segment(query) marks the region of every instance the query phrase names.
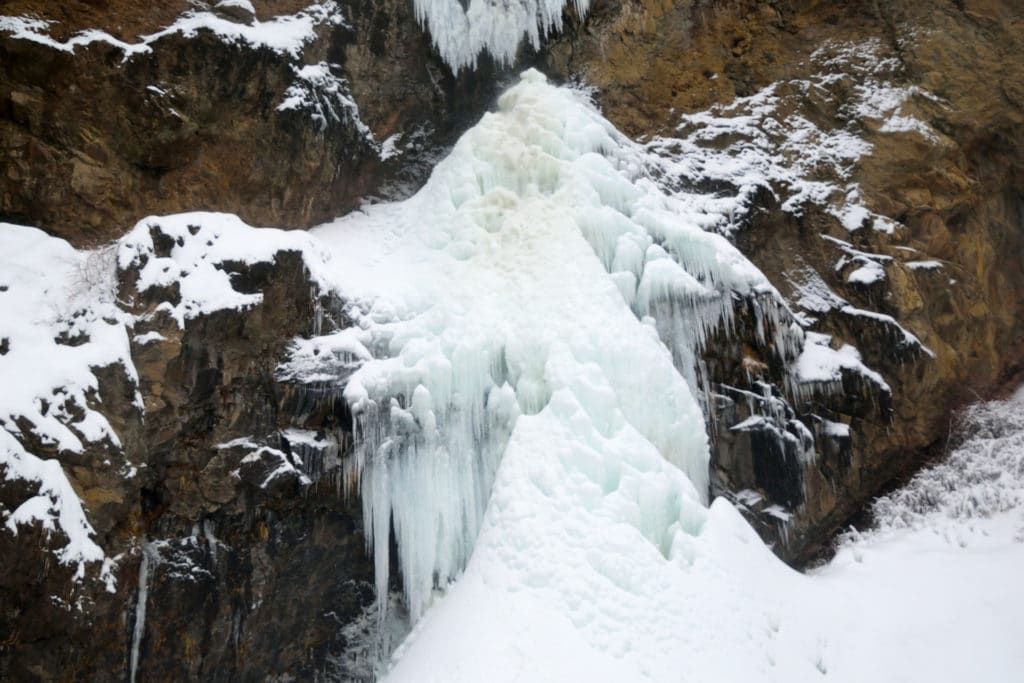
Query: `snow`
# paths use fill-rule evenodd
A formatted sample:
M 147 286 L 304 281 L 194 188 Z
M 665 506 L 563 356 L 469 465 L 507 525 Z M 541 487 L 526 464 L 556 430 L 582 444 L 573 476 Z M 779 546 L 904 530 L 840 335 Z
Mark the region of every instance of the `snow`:
M 282 476 L 293 475 L 303 486 L 311 483 L 310 479 L 302 470 L 303 463 L 296 455 L 286 453 L 279 449 L 255 442 L 251 436 L 235 438 L 234 440 L 216 445 L 216 449 L 242 449 L 248 451 L 239 461 L 240 465 L 260 463 L 269 470 L 259 484 L 260 488 L 265 488 L 278 478 Z
M 85 564 L 105 557 L 92 538 L 94 533 L 77 496 L 57 459 L 40 457 L 25 450 L 17 438 L 29 432 L 44 445 L 60 453 L 81 453 L 89 442 L 120 446 L 119 437 L 90 399 L 99 386 L 91 368 L 120 365 L 130 381 L 136 381 L 122 314 L 114 304 L 112 251 L 78 252 L 63 240 L 53 238 L 36 229 L 0 223 L 0 349 L 0 377 L 4 377 L 4 388 L 0 395 L 0 463 L 5 480 L 19 479 L 38 484 L 38 492 L 14 510 L 0 510 L 6 529 L 16 534 L 20 526 L 38 523 L 67 543 L 54 551 L 61 564 L 77 565 L 76 578 L 84 577 Z
M 480 55 L 486 52 L 502 66 L 514 63 L 519 46 L 524 36 L 535 50 L 539 48 L 543 38 L 562 29 L 563 22 L 562 15 L 569 4 L 568 0 L 515 0 L 511 2 L 495 2 L 491 0 L 413 0 L 417 20 L 429 30 L 435 48 L 455 73 L 464 68 L 475 68 Z M 580 19 L 584 18 L 590 6 L 590 0 L 572 0 L 573 8 Z
M 857 161 L 874 150 L 863 134 L 871 123 L 878 132 L 919 132 L 931 145 L 940 142 L 936 133 L 924 122 L 903 112 L 915 98 L 938 102 L 937 98 L 923 89 L 895 85 L 900 66 L 896 60 L 881 58 L 887 49 L 877 40 L 854 43 L 827 43 L 810 55 L 811 64 L 821 70 L 807 78 L 778 81 L 750 96 L 700 112 L 682 115 L 674 135 L 655 138 L 647 145 L 652 152 L 666 158 L 661 169 L 665 181 L 676 186 L 697 185 L 709 177 L 732 184 L 734 197 L 719 197 L 738 218 L 747 212 L 758 189 L 768 189 L 778 198 L 784 210 L 800 216 L 808 205 L 819 205 L 835 216 L 847 231 L 854 232 L 869 224 L 872 229 L 893 234 L 897 223 L 868 209 L 854 178 Z M 846 122 L 827 126 L 815 122 L 821 118 L 817 108 L 831 108 Z M 716 228 L 729 235 L 741 222 L 737 218 Z
M 885 272 L 883 267 L 878 263 L 874 261 L 867 261 L 847 275 L 846 280 L 849 283 L 869 285 L 885 280 Z
M 177 286 L 181 296 L 177 304 L 166 302 L 161 306 L 183 327 L 186 320 L 219 310 L 251 307 L 261 302 L 263 295 L 239 292 L 233 287 L 227 265 L 234 263 L 248 265 L 273 262 L 277 252 L 294 252 L 302 254 L 313 281 L 326 290 L 330 287 L 323 282 L 318 269 L 328 255 L 305 233 L 267 228 L 254 230 L 235 215 L 206 212 L 192 212 L 159 217 L 152 216 L 142 220 L 118 242 L 116 258 L 122 270 L 138 269 L 136 288 L 140 293 L 154 287 Z M 173 245 L 166 255 L 159 255 L 154 240 L 154 231 L 171 240 Z
M 0 509 L 0 518 L 9 532 L 17 534 L 23 526 L 37 524 L 58 542 L 53 552 L 61 563 L 76 566 L 75 579 L 85 578 L 88 564 L 100 561 L 99 577 L 113 590 L 113 564 L 97 544 L 83 504 L 60 464 L 69 454 L 82 454 L 91 443 L 117 451 L 122 441 L 99 409 L 95 369 L 118 365 L 131 384 L 138 384 L 129 341 L 129 331 L 136 321 L 116 298 L 115 267 L 136 268 L 139 292 L 154 286 L 177 285 L 182 296 L 176 305 L 166 304 L 163 309 L 183 326 L 185 320 L 221 309 L 247 307 L 259 302 L 259 295 L 237 292 L 225 268 L 231 263 L 271 262 L 279 251 L 300 252 L 315 284 L 327 254 L 306 233 L 253 229 L 234 216 L 202 212 L 144 219 L 117 244 L 91 251 L 77 251 L 66 242 L 29 227 L 0 223 L 0 375 L 5 381 L 0 397 L 0 477 L 31 482 L 35 493 L 12 510 Z M 274 466 L 264 485 L 279 474 L 295 471 L 295 465 L 279 450 L 254 446 Z M 173 244 L 165 256 L 158 256 L 153 240 L 155 231 Z M 28 452 L 22 444 L 30 437 L 38 440 L 51 456 Z M 164 339 L 157 331 L 133 336 L 136 344 L 148 344 Z M 122 476 L 135 477 L 136 467 L 124 462 Z M 135 405 L 142 412 L 142 399 L 136 391 Z
M 574 535 L 565 535 L 542 557 L 521 558 L 523 538 L 505 535 L 523 514 L 488 516 L 504 523 L 500 531 L 486 526 L 466 574 L 425 617 L 399 651 L 387 681 L 637 681 L 912 681 L 1011 680 L 1024 663 L 1016 637 L 1024 590 L 1017 578 L 1024 563 L 1024 527 L 1020 504 L 1024 481 L 1024 413 L 999 404 L 978 408 L 986 417 L 968 419 L 967 440 L 939 467 L 924 472 L 899 493 L 876 504 L 877 528 L 849 536 L 832 562 L 806 575 L 796 574 L 773 557 L 731 506 L 721 499 L 713 502 L 692 541 L 693 561 L 680 563 L 630 545 L 624 528 L 605 529 L 592 548 L 575 552 Z M 560 525 L 567 511 L 559 509 L 554 517 L 530 521 L 537 526 Z M 530 560 L 562 565 L 564 572 L 533 568 Z
M 220 16 L 210 11 L 194 10 L 184 13 L 171 25 L 154 33 L 142 36 L 138 43 L 129 43 L 116 38 L 103 31 L 94 29 L 82 31 L 62 42 L 48 36 L 48 30 L 53 21 L 25 16 L 0 16 L 0 30 L 9 34 L 12 38 L 32 41 L 64 52 L 73 52 L 79 47 L 87 47 L 94 43 L 105 43 L 121 50 L 126 61 L 135 55 L 150 52 L 154 43 L 167 36 L 176 35 L 191 37 L 202 31 L 209 31 L 225 42 L 258 49 L 262 48 L 297 58 L 306 44 L 315 38 L 315 29 L 322 24 L 340 24 L 344 22 L 337 2 L 329 1 L 312 4 L 296 14 L 279 16 L 264 22 L 253 19 L 250 24 L 242 24 Z M 218 6 L 243 7 L 250 4 L 244 0 L 231 0 Z
M 1005 680 L 1024 665 L 1014 630 L 1024 605 L 1023 566 L 1024 417 L 1017 402 L 976 409 L 961 426 L 968 438 L 947 460 L 874 506 L 878 528 L 848 537 L 833 562 L 806 576 L 782 566 L 728 500 L 709 500 L 708 444 L 697 379 L 696 356 L 712 331 L 729 328 L 736 302 L 752 301 L 763 341 L 789 369 L 789 390 L 840 389 L 844 372 L 855 372 L 887 393 L 890 388 L 853 347 L 802 329 L 765 276 L 725 239 L 758 187 L 780 192 L 790 212 L 811 201 L 827 204 L 850 230 L 873 220 L 847 176 L 868 145 L 851 131 L 823 131 L 805 118 L 779 118 L 777 85 L 727 107 L 686 118 L 682 138 L 637 146 L 604 120 L 583 91 L 554 87 L 532 69 L 458 142 L 421 191 L 404 202 L 373 205 L 308 233 L 251 228 L 234 216 L 202 212 L 144 219 L 112 250 L 85 254 L 34 229 L 0 225 L 0 372 L 14 387 L 0 396 L 0 456 L 4 477 L 39 482 L 39 493 L 2 517 L 9 532 L 31 523 L 69 538 L 57 556 L 65 563 L 107 562 L 59 461 L 27 453 L 15 437 L 24 422 L 58 450 L 81 451 L 86 441 L 119 441 L 87 396 L 97 383 L 90 368 L 119 362 L 132 377 L 126 317 L 115 305 L 109 276 L 115 263 L 136 276 L 136 288 L 177 287 L 181 301 L 160 308 L 179 323 L 216 311 L 256 306 L 261 297 L 234 288 L 231 264 L 269 263 L 282 251 L 301 254 L 315 288 L 344 299 L 350 327 L 293 341 L 278 379 L 326 387 L 348 402 L 355 420 L 355 448 L 342 481 L 358 489 L 379 592 L 375 627 L 388 639 L 398 632 L 388 613 L 393 539 L 412 633 L 394 654 L 388 681 L 720 681 Z M 482 49 L 509 61 L 524 33 L 532 41 L 557 28 L 564 2 L 487 5 L 471 0 L 468 5 L 417 2 L 417 10 L 453 68 L 470 65 Z M 305 454 L 332 450 L 329 438 L 290 428 L 280 449 L 247 436 L 220 445 L 243 450 L 240 465 L 266 465 L 265 486 L 285 474 L 307 481 Z M 926 349 L 891 317 L 849 306 L 810 270 L 790 274 L 804 310 L 866 316 L 901 330 L 903 343 Z M 330 117 L 345 111 L 343 83 L 322 63 L 300 68 L 297 78 L 317 88 L 288 95 Z M 875 282 L 890 259 L 837 241 L 853 282 Z M 144 544 L 129 666 L 134 679 L 144 630 L 150 544 Z M 708 177 L 735 182 L 736 192 L 714 195 L 695 191 L 685 182 Z M 849 426 L 823 420 L 823 433 L 848 438 Z M 746 143 L 716 152 L 715 140 L 736 134 Z M 732 429 L 760 429 L 768 422 L 754 415 Z M 786 522 L 792 513 L 770 506 L 764 511 Z M 811 168 L 829 168 L 830 178 L 812 178 Z M 813 83 L 786 87 L 826 87 L 831 75 Z M 134 338 L 139 345 L 160 340 L 151 333 Z M 64 403 L 84 411 L 76 420 Z
M 864 365 L 857 349 L 845 343 L 838 350 L 830 347 L 832 339 L 829 335 L 811 332 L 806 332 L 806 342 L 796 364 L 796 376 L 803 383 L 833 385 L 841 383 L 843 370 L 851 371 L 871 381 L 883 392 L 890 393 L 890 388 L 881 375 Z
M 321 132 L 325 131 L 329 121 L 349 123 L 375 149 L 379 147 L 370 130 L 360 118 L 358 106 L 353 97 L 346 79 L 336 73 L 342 69 L 339 65 L 320 62 L 316 64 L 308 64 L 295 69 L 296 82 L 286 90 L 282 103 L 278 105 L 277 111 L 297 110 L 310 112 L 311 117 L 317 124 Z M 384 157 L 384 152 L 382 147 L 380 156 Z M 390 153 L 394 154 L 393 147 Z

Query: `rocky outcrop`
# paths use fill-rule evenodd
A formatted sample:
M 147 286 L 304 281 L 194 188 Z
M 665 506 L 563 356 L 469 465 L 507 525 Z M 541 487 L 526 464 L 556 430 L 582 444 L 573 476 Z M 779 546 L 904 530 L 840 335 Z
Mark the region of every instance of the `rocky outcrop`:
M 76 566 L 57 563 L 49 550 L 62 542 L 40 524 L 20 527 L 18 535 L 0 534 L 3 608 L 0 677 L 12 680 L 250 680 L 294 676 L 310 678 L 353 646 L 340 627 L 354 622 L 374 601 L 373 568 L 365 553 L 358 502 L 342 496 L 335 451 L 317 446 L 325 433 L 343 434 L 351 428 L 344 406 L 302 395 L 274 378 L 288 339 L 317 330 L 322 318 L 318 295 L 300 251 L 278 251 L 268 260 L 217 263 L 235 292 L 260 296 L 259 304 L 196 315 L 180 322 L 170 311 L 182 301 L 180 285 L 138 287 L 145 256 L 119 270 L 119 300 L 136 319 L 131 346 L 138 384 L 118 365 L 99 370 L 96 401 L 122 440 L 120 449 L 107 442 L 91 444 L 82 453 L 54 452 L 86 506 L 97 542 L 112 561 L 110 578 L 101 581 L 91 564 L 83 578 L 75 579 Z M 164 257 L 185 238 L 152 223 L 153 258 Z M 4 509 L 13 510 L 33 494 L 31 482 L 5 484 L 0 490 Z M 145 419 L 135 398 L 137 390 L 144 404 Z M 208 232 L 188 237 L 206 241 Z
M 368 195 L 394 194 L 424 178 L 432 154 L 477 115 L 496 87 L 489 67 L 456 78 L 431 52 L 429 38 L 417 27 L 409 1 L 391 0 L 385 3 L 317 4 L 277 1 L 255 2 L 255 17 L 226 16 L 222 8 L 181 15 L 188 3 L 169 3 L 143 10 L 134 3 L 60 3 L 18 2 L 5 4 L 6 24 L 0 24 L 0 151 L 6 163 L 0 182 L 0 220 L 43 226 L 79 246 L 96 244 L 121 235 L 141 217 L 205 208 L 234 212 L 255 225 L 306 227 L 349 211 Z M 24 24 L 32 16 L 58 23 L 50 25 Z
M 852 2 L 669 1 L 596 2 L 584 20 L 567 12 L 567 32 L 534 57 L 550 74 L 591 84 L 608 118 L 637 139 L 685 138 L 695 130 L 691 116 L 744 117 L 770 87 L 771 114 L 756 123 L 776 136 L 752 141 L 788 162 L 789 121 L 808 121 L 826 140 L 861 140 L 871 151 L 806 166 L 800 179 L 840 189 L 821 202 L 797 201 L 791 180 L 775 178 L 750 191 L 733 178 L 705 176 L 703 190 L 750 196 L 730 235 L 829 349 L 852 346 L 880 379 L 854 371 L 797 392 L 760 336 L 756 314 L 739 308 L 732 333 L 714 336 L 703 351 L 703 377 L 711 420 L 714 492 L 733 497 L 786 560 L 804 562 L 880 490 L 945 440 L 950 410 L 999 390 L 1024 364 L 1024 172 L 1023 11 L 1011 0 Z M 139 261 L 120 270 L 120 306 L 136 320 L 131 351 L 139 382 L 119 364 L 95 369 L 99 388 L 90 396 L 120 438 L 71 453 L 25 435 L 27 450 L 61 460 L 106 553 L 116 560 L 116 582 L 72 580 L 77 567 L 58 564 L 47 550 L 56 540 L 39 525 L 0 536 L 0 677 L 20 680 L 140 678 L 157 680 L 313 678 L 329 664 L 344 670 L 353 624 L 375 599 L 358 506 L 338 492 L 347 486 L 337 464 L 352 425 L 336 387 L 294 386 L 274 374 L 292 337 L 316 334 L 332 302 L 318 291 L 299 252 L 284 250 L 256 263 L 218 262 L 237 293 L 262 295 L 259 304 L 176 319 L 181 285 L 138 288 Z M 186 4 L 46 3 L 19 0 L 4 7 L 9 16 L 34 12 L 62 23 L 29 31 L 52 43 L 0 31 L 0 219 L 42 225 L 82 246 L 119 236 L 142 215 L 205 208 L 234 212 L 254 223 L 304 227 L 350 209 L 368 195 L 400 195 L 423 178 L 433 155 L 481 112 L 499 82 L 491 65 L 456 76 L 436 57 L 405 0 L 310 7 L 294 2 L 223 3 L 202 14 L 206 27 L 146 38 L 179 20 Z M 220 21 L 251 27 L 298 14 L 310 19 L 310 38 L 293 50 L 211 29 Z M 894 108 L 860 111 L 870 79 L 899 95 Z M 11 510 L 34 494 L 31 482 L 15 481 L 0 486 L 0 504 Z M 700 149 L 726 152 L 753 140 L 747 131 L 698 140 Z M 158 259 L 185 237 L 156 223 L 149 233 Z M 77 31 L 97 27 L 109 36 L 72 47 Z

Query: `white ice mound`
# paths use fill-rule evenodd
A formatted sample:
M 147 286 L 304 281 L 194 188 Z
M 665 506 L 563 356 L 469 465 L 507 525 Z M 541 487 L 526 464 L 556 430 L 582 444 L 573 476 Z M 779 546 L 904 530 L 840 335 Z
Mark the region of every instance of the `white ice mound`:
M 349 313 L 360 330 L 343 345 L 344 365 L 361 364 L 347 381 L 345 395 L 356 416 L 356 459 L 369 543 L 375 547 L 378 590 L 386 593 L 389 579 L 388 539 L 393 525 L 407 602 L 414 621 L 424 611 L 435 587 L 448 585 L 464 568 L 481 527 L 514 541 L 516 570 L 525 577 L 550 570 L 546 558 L 578 552 L 581 564 L 590 550 L 614 541 L 677 562 L 690 558 L 689 536 L 701 528 L 708 485 L 708 447 L 702 410 L 673 359 L 690 358 L 706 331 L 726 321 L 735 297 L 774 293 L 762 274 L 721 236 L 703 230 L 717 217 L 684 213 L 643 174 L 643 151 L 618 133 L 580 92 L 550 85 L 532 69 L 461 139 L 418 194 L 403 203 L 374 206 L 314 231 L 333 253 L 330 263 L 343 296 L 357 303 Z M 300 344 L 287 372 L 321 383 L 336 354 L 312 351 Z
M 540 47 L 541 40 L 553 32 L 562 30 L 563 14 L 569 0 L 413 0 L 418 21 L 427 27 L 437 50 L 448 65 L 455 71 L 468 67 L 475 68 L 478 56 L 486 50 L 498 62 L 504 65 L 512 64 L 524 35 L 535 49 Z M 590 0 L 571 0 L 578 16 L 583 17 L 589 9 Z

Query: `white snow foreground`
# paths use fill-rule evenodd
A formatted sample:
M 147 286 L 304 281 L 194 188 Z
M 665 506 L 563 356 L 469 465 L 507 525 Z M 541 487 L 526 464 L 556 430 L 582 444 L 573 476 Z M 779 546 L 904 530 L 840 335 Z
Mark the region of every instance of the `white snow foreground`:
M 878 528 L 865 534 L 852 534 L 831 563 L 805 576 L 789 570 L 773 557 L 736 512 L 720 498 L 710 506 L 704 526 L 693 541 L 694 561 L 687 566 L 650 553 L 625 554 L 629 533 L 624 528 L 587 552 L 530 558 L 545 565 L 522 571 L 522 537 L 488 523 L 464 577 L 426 615 L 398 652 L 387 682 L 628 681 L 805 682 L 1016 680 L 1024 664 L 1018 636 L 1024 593 L 1019 577 L 1024 561 L 1024 403 L 996 403 L 972 408 L 962 429 L 969 437 L 943 464 L 920 473 L 908 486 L 874 505 Z M 507 526 L 509 514 L 488 517 Z M 506 486 L 503 467 L 495 494 Z

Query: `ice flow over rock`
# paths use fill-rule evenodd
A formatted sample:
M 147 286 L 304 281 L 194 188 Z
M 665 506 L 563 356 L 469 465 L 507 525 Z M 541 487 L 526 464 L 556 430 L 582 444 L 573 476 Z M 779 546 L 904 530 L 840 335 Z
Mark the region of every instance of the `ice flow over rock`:
M 436 588 L 448 585 L 465 567 L 479 533 L 508 517 L 506 547 L 564 556 L 564 544 L 576 545 L 581 556 L 623 534 L 658 556 L 685 563 L 691 555 L 690 538 L 703 524 L 708 485 L 708 440 L 696 392 L 693 358 L 708 331 L 728 322 L 736 299 L 758 296 L 778 302 L 778 295 L 761 273 L 721 236 L 704 230 L 725 217 L 681 207 L 646 176 L 644 151 L 616 131 L 580 92 L 553 86 L 532 69 L 461 139 L 418 194 L 402 203 L 376 205 L 314 231 L 332 251 L 334 275 L 356 324 L 344 331 L 297 344 L 285 372 L 320 383 L 334 371 L 354 414 L 357 445 L 349 481 L 359 481 L 368 541 L 374 548 L 379 595 L 386 595 L 390 581 L 389 538 L 393 528 L 407 605 L 414 621 L 422 615 Z M 796 354 L 803 332 L 775 319 L 766 323 L 782 353 Z M 523 551 L 527 574 L 544 570 L 543 558 Z M 782 304 L 763 308 L 778 317 Z

